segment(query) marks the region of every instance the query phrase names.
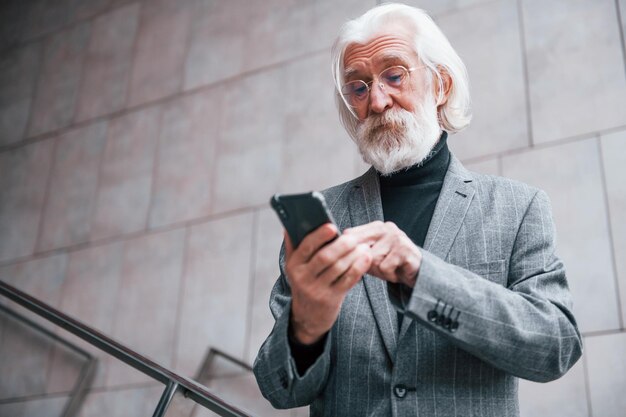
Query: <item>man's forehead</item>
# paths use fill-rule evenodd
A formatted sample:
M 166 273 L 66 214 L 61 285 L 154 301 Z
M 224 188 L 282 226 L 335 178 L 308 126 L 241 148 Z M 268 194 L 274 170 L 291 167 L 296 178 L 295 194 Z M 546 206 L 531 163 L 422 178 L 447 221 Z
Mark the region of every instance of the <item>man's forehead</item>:
M 353 43 L 348 45 L 344 54 L 344 75 L 348 76 L 357 72 L 366 70 L 369 66 L 392 65 L 405 65 L 411 60 L 417 58 L 414 49 L 413 39 L 406 36 L 400 36 L 396 34 L 381 34 L 374 37 L 366 43 Z

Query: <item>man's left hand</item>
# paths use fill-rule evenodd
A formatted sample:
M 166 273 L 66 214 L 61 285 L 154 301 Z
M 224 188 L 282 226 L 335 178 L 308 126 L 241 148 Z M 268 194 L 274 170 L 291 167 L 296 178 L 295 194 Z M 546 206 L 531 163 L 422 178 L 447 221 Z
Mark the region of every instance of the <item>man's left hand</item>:
M 372 263 L 368 273 L 390 282 L 401 283 L 411 287 L 415 285 L 422 258 L 421 250 L 413 243 L 409 237 L 392 222 L 375 221 L 367 224 L 347 229 L 342 233 L 357 237 L 358 243 L 366 243 L 371 247 Z

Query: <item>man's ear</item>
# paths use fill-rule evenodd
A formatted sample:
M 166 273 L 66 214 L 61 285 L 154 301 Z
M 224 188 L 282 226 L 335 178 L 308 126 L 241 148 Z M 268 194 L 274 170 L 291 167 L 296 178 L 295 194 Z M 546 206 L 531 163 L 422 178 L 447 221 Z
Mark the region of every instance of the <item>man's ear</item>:
M 439 76 L 441 79 L 441 86 L 438 81 L 434 83 L 434 92 L 438 107 L 444 105 L 447 101 L 451 91 L 452 84 L 452 80 L 449 74 L 446 69 L 440 66 L 438 68 L 439 72 Z M 441 90 L 441 97 L 440 94 L 440 89 Z

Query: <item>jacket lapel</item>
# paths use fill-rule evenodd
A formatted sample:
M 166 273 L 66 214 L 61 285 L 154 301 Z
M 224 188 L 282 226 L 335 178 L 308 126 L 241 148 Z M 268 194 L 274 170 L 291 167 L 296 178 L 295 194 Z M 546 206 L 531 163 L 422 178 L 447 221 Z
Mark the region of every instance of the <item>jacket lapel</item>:
M 424 249 L 445 260 L 460 229 L 475 192 L 472 174 L 452 155 L 450 163 L 425 240 Z
M 392 362 L 394 361 L 397 343 L 398 327 L 397 315 L 389 300 L 385 281 L 367 274 L 363 278 L 365 289 L 386 349 Z M 383 214 L 378 177 L 375 170 L 371 167 L 352 188 L 349 202 L 352 227 L 379 220 L 383 221 Z

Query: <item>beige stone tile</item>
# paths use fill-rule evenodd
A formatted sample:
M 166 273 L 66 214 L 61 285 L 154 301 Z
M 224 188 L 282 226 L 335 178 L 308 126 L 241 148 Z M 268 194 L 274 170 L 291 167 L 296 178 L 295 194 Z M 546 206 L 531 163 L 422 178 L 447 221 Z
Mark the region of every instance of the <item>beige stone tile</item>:
M 626 406 L 626 398 L 623 393 L 626 389 L 626 333 L 622 332 L 617 334 L 588 337 L 586 340 L 588 367 L 589 382 L 592 411 L 594 416 L 613 417 L 622 417 Z
M 586 392 L 586 385 L 583 361 L 581 358 L 567 374 L 558 380 L 547 383 L 537 383 L 525 380 L 519 380 L 519 387 L 520 415 L 523 417 L 589 417 L 588 411 L 589 407 Z
M 198 0 L 195 7 L 192 35 L 185 68 L 185 89 L 189 89 L 224 79 L 233 77 L 243 72 L 256 69 L 324 49 L 329 49 L 332 44 L 341 24 L 349 18 L 354 17 L 375 4 L 374 0 L 362 1 L 354 0 L 303 2 L 295 0 L 274 0 L 259 2 L 248 2 L 240 0 L 225 2 Z
M 187 247 L 185 273 L 176 357 L 176 370 L 184 376 L 195 375 L 203 360 L 208 349 L 214 347 L 238 358 L 243 358 L 246 332 L 246 322 L 249 316 L 251 260 L 253 213 L 244 213 L 210 221 L 190 228 Z
M 81 121 L 119 110 L 125 105 L 126 91 L 131 69 L 133 46 L 138 24 L 140 6 L 137 2 L 98 16 L 94 21 L 90 41 L 85 57 L 81 88 L 76 115 L 76 119 Z
M 626 255 L 626 209 L 626 151 L 624 147 L 626 143 L 626 131 L 621 131 L 601 137 L 602 158 L 606 183 L 607 198 L 610 217 L 611 231 L 613 246 L 613 254 L 616 265 L 616 272 L 619 282 L 619 291 L 621 302 L 622 324 L 626 323 Z
M 596 139 L 588 139 L 567 144 L 530 151 L 502 158 L 503 175 L 524 181 L 545 190 L 551 199 L 557 231 L 557 255 L 561 256 L 565 264 L 569 285 L 574 299 L 574 312 L 581 330 L 585 332 L 615 329 L 619 327 L 619 317 L 606 211 L 600 163 L 599 147 Z
M 91 239 L 97 239 L 140 231 L 146 227 L 150 200 L 155 155 L 158 139 L 161 111 L 160 107 L 151 107 L 110 120 L 100 177 L 98 195 L 91 231 Z
M 154 227 L 204 216 L 210 213 L 211 207 L 212 178 L 215 167 L 215 162 L 221 94 L 219 90 L 212 90 L 177 99 L 164 106 L 159 139 L 159 150 L 156 163 L 157 163 L 149 225 Z M 226 175 L 237 176 L 237 171 L 227 171 Z
M 279 275 L 278 257 L 283 237 L 283 228 L 273 210 L 268 208 L 257 212 L 257 216 L 255 232 L 255 251 L 254 282 L 252 298 L 252 310 L 248 352 L 247 359 L 249 363 L 253 362 L 264 340 L 269 336 L 274 324 L 274 319 L 269 308 L 269 303 L 271 290 Z
M 224 100 L 221 107 L 220 132 L 212 204 L 212 211 L 217 213 L 268 202 L 271 195 L 277 191 L 281 180 L 283 157 L 284 126 L 285 100 L 283 89 L 286 75 L 283 68 L 277 68 L 250 76 L 228 84 L 224 88 Z
M 156 3 L 145 3 L 142 9 L 138 37 L 135 49 L 128 104 L 133 106 L 168 96 L 178 91 L 181 87 L 188 34 L 191 18 L 191 10 L 185 1 L 163 1 Z
M 522 1 L 524 19 L 534 143 L 542 143 L 626 124 L 626 82 L 618 23 L 615 14 L 615 0 L 560 0 L 548 2 L 537 0 Z M 571 22 L 584 22 L 584 24 L 575 24 Z
M 0 153 L 0 188 L 2 196 L 0 200 L 0 261 L 4 261 L 33 254 L 35 248 L 40 220 L 42 216 L 47 180 L 53 158 L 53 140 L 48 140 Z
M 176 332 L 175 328 L 183 259 L 184 228 L 137 238 L 126 242 L 122 264 L 122 274 L 116 306 L 112 337 L 128 347 L 166 367 L 171 367 Z M 119 385 L 136 382 L 143 382 L 150 379 L 120 361 L 112 359 L 108 364 L 106 379 L 107 386 Z
M 70 15 L 70 4 L 71 0 L 59 0 L 52 2 L 41 0 L 33 0 L 25 3 L 21 2 L 26 11 L 24 20 L 22 24 L 20 40 L 24 40 L 29 39 L 53 32 L 59 29 L 68 23 Z
M 84 58 L 87 48 L 91 29 L 90 22 L 86 22 L 70 27 L 47 38 L 43 45 L 44 51 L 42 66 L 40 70 L 28 131 L 29 136 L 37 135 L 52 130 L 68 126 L 72 121 L 78 96 Z
M 100 163 L 105 144 L 107 131 L 107 122 L 103 121 L 73 130 L 58 137 L 56 147 L 54 163 L 44 215 L 40 240 L 37 247 L 40 251 L 58 248 L 88 241 L 92 214 L 96 199 L 99 170 Z
M 24 6 L 24 2 L 19 0 L 5 0 L 0 6 L 1 7 L 0 20 L 0 50 L 4 51 L 10 49 L 20 42 L 24 25 L 27 15 L 27 10 Z
M 357 148 L 340 123 L 334 100 L 333 80 L 329 70 L 330 59 L 327 53 L 323 53 L 297 61 L 285 67 L 287 78 L 287 96 L 293 98 L 284 104 L 285 118 L 285 130 L 284 159 L 279 191 L 284 192 L 303 192 L 323 189 L 346 181 L 354 177 L 355 165 L 354 155 L 359 153 Z
M 8 265 L 0 267 L 0 280 L 50 305 L 56 309 L 59 305 L 62 293 L 62 286 L 65 279 L 67 263 L 67 254 L 59 254 L 51 256 Z M 0 302 L 22 315 L 49 329 L 53 329 L 54 325 L 44 319 L 11 301 L 4 297 L 0 297 Z
M 41 45 L 38 41 L 4 53 L 0 59 L 0 146 L 14 143 L 22 139 L 25 133 L 32 102 L 32 98 L 38 73 Z
M 486 3 L 443 16 L 437 22 L 467 66 L 471 91 L 473 117 L 470 126 L 450 139 L 450 147 L 458 158 L 465 159 L 528 146 L 529 140 L 527 125 L 526 101 L 520 35 L 516 2 L 507 0 Z

